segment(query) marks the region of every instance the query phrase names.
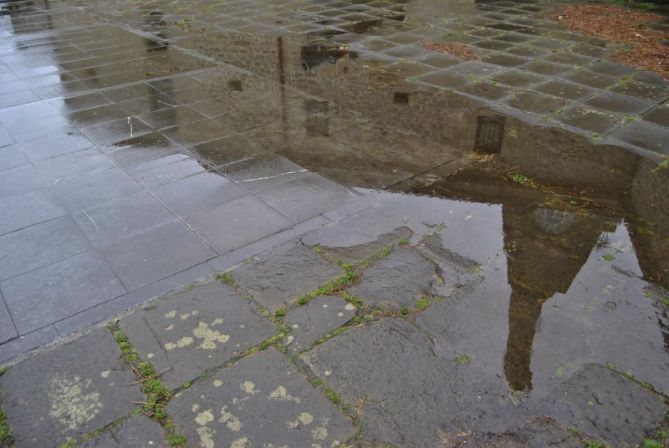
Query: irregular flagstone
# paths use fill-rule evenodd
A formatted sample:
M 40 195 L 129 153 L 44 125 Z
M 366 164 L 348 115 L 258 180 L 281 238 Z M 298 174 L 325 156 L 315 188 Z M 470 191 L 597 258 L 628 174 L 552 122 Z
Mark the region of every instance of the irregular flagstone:
M 169 388 L 174 388 L 198 376 L 206 369 L 221 365 L 246 349 L 256 345 L 273 334 L 276 330 L 277 326 L 268 320 L 254 313 L 251 306 L 224 285 L 214 282 L 162 299 L 151 308 L 140 311 L 121 320 L 119 326 L 124 330 L 142 358 L 152 363 L 158 372 L 164 372 L 161 378 Z
M 318 347 L 302 357 L 315 373 L 341 394 L 343 401 L 356 406 L 363 424 L 364 437 L 372 441 L 406 447 L 427 447 L 443 446 L 446 440 L 459 440 L 459 434 L 477 432 L 502 432 L 513 423 L 520 420 L 521 409 L 513 405 L 511 400 L 503 391 L 503 379 L 495 376 L 487 377 L 479 372 L 481 368 L 473 363 L 469 365 L 439 356 L 435 353 L 430 337 L 405 319 L 388 319 L 352 329 Z
M 576 373 L 553 390 L 550 395 L 536 404 L 536 411 L 553 417 L 564 425 L 571 426 L 593 438 L 600 439 L 616 447 L 636 446 L 647 435 L 655 431 L 662 425 L 668 408 L 662 397 L 645 389 L 638 384 L 602 365 L 591 364 Z
M 490 441 L 480 444 L 486 448 L 516 448 L 539 447 L 580 448 L 586 445 L 582 437 L 566 428 L 549 418 L 540 417 L 530 418 L 523 426 L 495 437 Z
M 273 311 L 281 307 L 289 305 L 294 300 L 342 274 L 341 268 L 329 263 L 305 246 L 298 244 L 288 249 L 273 255 L 269 258 L 257 263 L 241 267 L 234 275 L 245 294 L 249 294 L 256 301 Z
M 109 431 L 104 433 L 96 438 L 77 445 L 80 448 L 168 448 L 161 425 L 142 415 L 134 417 Z
M 355 315 L 356 307 L 337 296 L 319 296 L 310 301 L 307 305 L 296 308 L 287 313 L 285 322 L 291 330 L 286 342 L 290 351 L 298 352 L 307 348 L 331 331 L 345 324 Z
M 363 272 L 361 282 L 350 289 L 351 293 L 361 297 L 368 306 L 398 308 L 404 306 L 413 306 L 417 300 L 424 296 L 439 295 L 445 293 L 443 280 L 436 265 L 416 251 L 411 249 L 400 247 L 368 269 Z
M 403 240 L 408 240 L 413 234 L 410 228 L 402 226 L 396 229 L 391 232 L 379 235 L 377 239 L 368 243 L 358 244 L 354 244 L 349 246 L 343 245 L 339 247 L 329 247 L 325 246 L 321 247 L 325 254 L 330 256 L 338 261 L 350 263 L 359 263 L 371 257 L 380 253 L 390 246 L 398 243 Z M 340 226 L 342 231 L 347 232 L 346 226 Z M 349 235 L 355 240 L 353 234 Z
M 178 394 L 170 401 L 167 410 L 193 446 L 208 448 L 294 447 L 328 448 L 339 446 L 354 434 L 354 427 L 318 390 L 314 389 L 289 361 L 273 348 L 244 359 L 232 367 L 222 370 Z
M 129 385 L 137 379 L 121 358 L 121 353 L 111 333 L 105 328 L 100 328 L 74 341 L 25 360 L 12 368 L 0 378 L 0 385 L 3 395 L 2 405 L 18 448 L 25 447 L 38 447 L 42 448 L 57 447 L 70 438 L 83 435 L 127 415 L 137 406 L 132 403 L 145 399 L 138 385 Z

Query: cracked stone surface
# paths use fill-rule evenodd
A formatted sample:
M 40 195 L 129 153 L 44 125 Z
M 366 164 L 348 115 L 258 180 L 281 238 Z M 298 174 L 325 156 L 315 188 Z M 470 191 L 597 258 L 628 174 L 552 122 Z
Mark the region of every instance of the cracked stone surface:
M 263 447 L 335 447 L 340 445 L 353 434 L 354 429 L 351 423 L 317 390 L 277 351 L 271 349 L 256 354 L 243 360 L 231 367 L 220 371 L 176 396 L 168 405 L 168 412 L 193 444 L 204 448 L 226 447 L 240 448 Z
M 290 351 L 298 352 L 307 348 L 331 331 L 345 324 L 355 315 L 356 307 L 337 296 L 320 296 L 315 298 L 306 305 L 293 309 L 287 313 L 285 322 L 291 330 L 286 342 Z
M 233 275 L 241 287 L 243 294 L 250 294 L 254 300 L 273 311 L 277 309 L 288 305 L 295 300 L 330 280 L 335 278 L 342 274 L 342 270 L 335 265 L 329 263 L 319 256 L 312 250 L 300 244 L 296 244 L 288 249 L 274 255 L 267 259 L 250 265 L 246 265 L 233 272 Z
M 376 239 L 368 243 L 347 245 L 345 241 L 342 241 L 342 245 L 337 247 L 329 247 L 325 246 L 321 247 L 324 252 L 336 260 L 348 263 L 359 263 L 373 256 L 378 254 L 388 247 L 398 243 L 402 240 L 408 240 L 414 233 L 407 227 L 400 227 L 390 232 L 381 235 Z M 356 235 L 348 234 L 352 242 L 356 241 Z
M 414 250 L 400 246 L 363 273 L 359 283 L 350 288 L 350 292 L 362 298 L 367 306 L 397 308 L 404 306 L 414 306 L 416 301 L 425 296 L 440 295 L 443 291 L 443 280 L 436 265 Z
M 158 372 L 164 372 L 161 378 L 169 388 L 173 388 L 193 379 L 207 369 L 220 365 L 249 348 L 261 342 L 273 334 L 277 328 L 275 324 L 253 312 L 250 304 L 246 302 L 218 281 L 176 294 L 160 301 L 155 306 L 137 312 L 120 321 L 120 327 L 124 330 L 142 358 L 152 363 Z
M 165 437 L 161 426 L 157 423 L 145 416 L 139 415 L 128 420 L 118 426 L 94 439 L 85 442 L 77 446 L 84 448 L 167 448 L 168 444 L 165 441 Z
M 2 406 L 18 447 L 57 447 L 71 437 L 79 436 L 108 424 L 130 413 L 136 406 L 131 402 L 145 399 L 138 385 L 129 385 L 137 379 L 121 359 L 121 352 L 108 329 L 100 328 L 82 338 L 45 352 L 23 362 L 12 368 L 0 378 L 0 385 L 3 395 Z

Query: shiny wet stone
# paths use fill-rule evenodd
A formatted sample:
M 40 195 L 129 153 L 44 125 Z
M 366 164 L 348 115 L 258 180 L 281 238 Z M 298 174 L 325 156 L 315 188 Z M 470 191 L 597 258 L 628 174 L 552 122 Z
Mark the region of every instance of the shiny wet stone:
M 157 370 L 166 372 L 160 377 L 168 387 L 175 388 L 198 377 L 206 370 L 223 364 L 271 336 L 276 331 L 277 326 L 254 312 L 252 306 L 229 288 L 221 283 L 214 282 L 209 284 L 195 287 L 162 299 L 150 306 L 120 321 L 120 328 L 124 330 L 142 358 L 151 363 Z
M 612 92 L 605 92 L 591 98 L 585 102 L 586 105 L 603 110 L 612 112 L 632 114 L 643 112 L 649 110 L 652 104 L 644 100 Z
M 165 436 L 160 425 L 144 415 L 139 415 L 119 424 L 110 430 L 105 432 L 91 440 L 86 441 L 78 445 L 83 448 L 166 448 L 170 445 L 165 441 Z
M 623 128 L 620 129 L 613 133 L 612 137 L 616 138 L 642 148 L 648 149 L 661 154 L 669 154 L 669 129 L 655 124 L 642 121 L 636 121 Z
M 624 118 L 618 114 L 604 112 L 578 105 L 565 109 L 557 118 L 564 123 L 590 132 L 602 134 L 624 123 Z
M 65 215 L 67 213 L 60 205 L 53 195 L 46 190 L 37 190 L 21 195 L 0 198 L 0 210 L 3 210 L 3 214 L 0 218 L 0 235 L 31 226 L 32 225 Z
M 144 397 L 138 385 L 128 385 L 136 380 L 135 376 L 121 359 L 121 353 L 109 330 L 101 328 L 81 338 L 43 353 L 20 363 L 12 368 L 0 378 L 0 385 L 3 391 L 3 408 L 17 446 L 57 448 L 69 438 L 83 435 L 129 414 L 136 406 L 132 401 L 142 401 Z M 35 389 L 43 392 L 36 394 Z
M 241 288 L 242 293 L 250 295 L 254 300 L 273 311 L 279 308 L 288 306 L 302 296 L 342 274 L 342 270 L 335 265 L 329 263 L 319 256 L 312 250 L 300 244 L 296 244 L 259 262 L 241 267 L 233 273 Z
M 308 348 L 327 334 L 351 320 L 355 314 L 356 307 L 337 296 L 320 296 L 313 299 L 306 305 L 295 308 L 287 313 L 285 323 L 290 329 L 290 333 L 285 342 L 290 352 L 299 352 Z
M 530 92 L 521 92 L 506 101 L 508 104 L 521 110 L 532 112 L 538 114 L 549 114 L 557 111 L 566 105 L 566 100 L 559 98 L 538 93 Z
M 248 447 L 259 446 L 293 446 L 297 447 L 320 446 L 325 447 L 340 446 L 354 434 L 354 426 L 316 389 L 278 351 L 269 350 L 258 353 L 212 375 L 176 396 L 168 405 L 167 410 L 178 426 L 192 443 L 202 446 Z
M 366 306 L 382 308 L 398 309 L 405 306 L 412 307 L 422 298 L 439 295 L 443 292 L 443 280 L 436 265 L 416 251 L 408 248 L 400 247 L 392 251 L 390 255 L 383 258 L 370 268 L 363 272 L 359 283 L 350 288 L 350 292 L 363 300 Z

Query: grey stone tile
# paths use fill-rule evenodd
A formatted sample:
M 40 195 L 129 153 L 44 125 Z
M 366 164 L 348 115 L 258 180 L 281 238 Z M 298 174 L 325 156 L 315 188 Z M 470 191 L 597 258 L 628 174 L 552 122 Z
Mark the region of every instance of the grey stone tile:
M 44 183 L 32 165 L 26 164 L 3 171 L 0 176 L 0 198 L 24 194 L 42 188 Z
M 649 84 L 640 82 L 628 81 L 615 86 L 609 90 L 611 91 L 629 96 L 650 101 L 660 101 L 669 97 L 669 87 Z
M 89 109 L 109 104 L 111 101 L 105 97 L 102 93 L 93 93 L 66 98 L 60 98 L 49 101 L 55 107 L 56 107 L 64 113 L 73 113 L 82 110 Z
M 479 61 L 468 61 L 448 68 L 449 70 L 465 76 L 482 77 L 487 77 L 493 75 L 500 70 L 499 66 Z
M 7 130 L 27 122 L 34 122 L 36 120 L 60 115 L 59 110 L 45 102 L 38 102 L 14 107 L 0 110 L 0 120 Z
M 457 90 L 475 96 L 492 100 L 498 100 L 513 93 L 515 91 L 507 87 L 499 86 L 486 81 L 467 85 Z
M 642 121 L 636 121 L 614 132 L 611 136 L 639 147 L 647 149 L 662 154 L 669 154 L 669 128 Z
M 185 218 L 186 222 L 220 254 L 226 253 L 291 226 L 289 220 L 263 202 L 252 196 L 247 196 L 213 209 L 196 213 Z
M 296 223 L 325 212 L 342 205 L 358 196 L 349 190 L 317 174 L 311 173 L 298 178 L 281 184 L 271 189 L 266 189 L 259 193 L 257 197 L 288 218 L 293 222 Z
M 425 75 L 417 78 L 419 81 L 439 87 L 448 88 L 453 88 L 461 86 L 467 83 L 467 79 L 463 76 L 453 72 L 442 70 Z
M 152 132 L 152 128 L 136 117 L 130 117 L 94 125 L 82 129 L 82 131 L 90 140 L 100 145 L 109 145 L 145 134 Z
M 81 173 L 88 175 L 97 171 L 106 170 L 115 166 L 113 162 L 103 153 L 96 148 L 92 147 L 40 161 L 34 164 L 38 172 L 47 183 L 55 183 L 67 180 Z
M 140 170 L 131 170 L 130 174 L 137 182 L 150 189 L 154 189 L 162 185 L 205 171 L 205 167 L 196 159 L 182 154 L 175 154 L 164 158 L 154 160 L 153 163 L 148 163 Z
M 575 105 L 565 110 L 556 118 L 564 123 L 594 133 L 603 134 L 620 125 L 624 122 L 624 117 L 617 114 L 607 113 L 579 105 Z
M 538 59 L 524 66 L 523 65 L 523 69 L 536 73 L 549 76 L 553 76 L 561 74 L 566 72 L 572 70 L 572 67 L 564 65 L 558 64 Z
M 0 292 L 0 344 L 2 344 L 9 340 L 14 338 L 18 336 L 17 332 L 11 317 L 4 301 L 2 294 Z
M 15 142 L 11 135 L 3 128 L 0 128 L 0 148 L 13 144 Z
M 21 334 L 25 334 L 69 316 L 87 309 L 123 294 L 125 290 L 105 261 L 96 253 L 86 252 L 2 282 L 1 287 L 8 306 L 14 318 L 15 325 Z
M 0 281 L 70 257 L 88 250 L 92 247 L 71 217 L 64 216 L 17 231 L 0 236 Z
M 26 156 L 33 162 L 35 162 L 86 148 L 91 147 L 92 143 L 84 136 L 77 132 L 76 133 L 53 136 L 53 135 L 44 137 L 26 142 L 20 144 Z
M 97 107 L 74 112 L 68 114 L 66 117 L 80 127 L 85 127 L 121 119 L 123 118 L 127 119 L 129 114 L 117 104 L 106 104 Z
M 232 274 L 238 282 L 244 294 L 249 294 L 255 300 L 272 311 L 289 305 L 307 293 L 342 274 L 342 270 L 336 266 L 327 262 L 312 250 L 300 244 L 294 244 L 282 249 L 276 253 L 268 254 L 262 261 L 249 265 L 242 266 Z
M 314 389 L 289 361 L 274 349 L 270 349 L 243 360 L 231 367 L 223 370 L 196 384 L 171 401 L 168 407 L 168 412 L 190 440 L 202 446 L 208 445 L 237 447 L 266 446 L 293 446 L 297 447 L 320 446 L 324 447 L 339 446 L 353 435 L 354 427 L 325 397 L 319 390 Z
M 96 247 L 104 247 L 145 232 L 155 227 L 177 219 L 175 215 L 149 193 L 141 190 L 139 193 L 121 198 L 77 212 L 72 215 L 86 235 Z
M 494 76 L 491 78 L 493 81 L 516 87 L 527 87 L 545 80 L 546 78 L 536 74 L 519 70 L 512 70 L 510 71 L 504 72 Z
M 284 157 L 272 153 L 256 154 L 251 158 L 241 160 L 241 161 L 221 167 L 217 171 L 222 173 L 230 179 L 242 185 L 248 190 L 256 193 L 269 188 L 273 188 L 283 183 L 304 176 L 308 171 Z
M 600 73 L 596 73 L 588 70 L 580 70 L 568 74 L 564 76 L 565 79 L 595 88 L 605 88 L 615 84 L 619 81 L 619 78 Z
M 157 281 L 209 259 L 216 255 L 209 247 L 204 244 L 185 226 L 179 222 L 171 222 L 107 247 L 103 251 L 104 256 L 128 290 L 133 290 Z
M 652 103 L 612 92 L 606 91 L 586 101 L 585 104 L 595 108 L 613 112 L 633 114 L 642 112 L 648 110 L 652 105 Z
M 428 54 L 418 59 L 419 62 L 438 68 L 442 68 L 452 66 L 460 63 L 461 61 L 454 57 L 446 55 L 438 54 Z
M 0 198 L 0 208 L 3 212 L 0 218 L 0 235 L 20 229 L 67 214 L 66 210 L 62 207 L 51 193 L 47 190 L 36 190 L 25 194 Z
M 207 117 L 187 106 L 180 105 L 180 106 L 162 109 L 159 111 L 152 111 L 139 115 L 139 118 L 157 130 L 177 126 L 186 126 L 190 123 L 207 119 Z
M 627 66 L 612 62 L 604 60 L 595 63 L 588 67 L 591 71 L 601 74 L 612 76 L 625 76 L 634 73 L 636 70 L 632 67 Z
M 141 191 L 142 187 L 134 181 L 121 169 L 115 167 L 97 172 L 87 173 L 78 176 L 57 181 L 51 185 L 52 190 L 68 210 L 75 211 L 80 210 Z
M 538 114 L 548 114 L 553 113 L 562 108 L 567 104 L 564 99 L 533 92 L 522 92 L 517 94 L 507 101 L 508 104 L 521 110 Z
M 650 111 L 643 115 L 643 119 L 650 122 L 664 126 L 669 127 L 669 104 L 664 104 L 654 108 Z
M 11 146 L 0 149 L 0 171 L 3 171 L 20 166 L 28 163 L 28 161 L 21 151 L 20 147 L 16 146 Z
M 160 160 L 170 161 L 167 156 L 179 154 L 184 151 L 182 147 L 171 141 L 159 133 L 151 133 L 139 137 L 123 141 L 113 145 L 103 147 L 102 150 L 117 164 L 128 171 L 139 171 L 148 169 L 163 164 Z
M 534 90 L 560 98 L 565 98 L 573 100 L 579 99 L 593 94 L 597 91 L 595 90 L 579 84 L 558 80 L 554 80 L 534 87 Z
M 200 160 L 204 161 L 213 167 L 220 167 L 247 160 L 264 152 L 268 152 L 262 146 L 262 144 L 254 140 L 254 135 L 236 135 L 219 139 L 189 148 L 190 150 Z
M 33 92 L 29 90 L 25 90 L 16 92 L 0 95 L 0 108 L 7 108 L 12 106 L 19 105 L 36 101 L 40 100 L 39 96 Z
M 245 301 L 226 286 L 216 281 L 161 299 L 146 309 L 121 320 L 120 324 L 143 359 L 150 361 L 159 372 L 168 369 L 162 377 L 168 387 L 175 388 L 200 376 L 205 370 L 222 365 L 245 350 L 258 344 L 273 334 L 277 330 L 277 325 L 253 312 L 252 305 Z
M 16 338 L 0 344 L 0 362 L 4 363 L 39 347 L 56 341 L 60 336 L 53 326 L 47 326 L 26 335 L 21 335 Z
M 482 60 L 487 63 L 508 67 L 514 67 L 522 65 L 530 61 L 529 59 L 517 56 L 507 54 L 503 53 L 499 53 L 484 57 Z
M 86 441 L 78 445 L 82 448 L 168 448 L 168 444 L 165 440 L 165 435 L 160 425 L 144 415 L 137 415 L 115 427 L 108 432 L 103 433 L 94 439 Z
M 216 119 L 210 119 L 196 122 L 189 125 L 181 126 L 178 125 L 172 128 L 165 130 L 164 133 L 167 137 L 184 146 L 190 146 L 195 145 L 233 134 L 238 131 L 223 121 Z
M 175 213 L 180 216 L 184 216 L 214 208 L 232 201 L 248 194 L 248 192 L 221 175 L 211 172 L 205 172 L 169 183 L 153 189 L 154 194 Z
M 109 331 L 104 327 L 74 341 L 42 353 L 11 368 L 0 380 L 0 385 L 4 391 L 3 406 L 17 446 L 56 447 L 73 437 L 80 436 L 128 414 L 135 408 L 133 401 L 141 401 L 144 397 L 137 384 L 129 386 L 135 380 L 135 376 L 121 359 L 121 352 Z M 43 393 L 34 393 L 37 389 Z
M 287 337 L 285 342 L 291 352 L 299 352 L 308 348 L 322 337 L 351 320 L 355 316 L 356 307 L 337 296 L 320 296 L 315 298 L 306 305 L 295 308 L 287 313 L 285 323 L 290 329 L 290 333 Z
M 60 116 L 54 116 L 45 118 L 39 120 L 39 126 L 35 126 L 34 123 L 29 122 L 16 125 L 9 130 L 11 135 L 17 143 L 28 142 L 43 137 L 65 137 L 73 135 L 79 135 L 80 133 L 76 126 L 64 117 Z

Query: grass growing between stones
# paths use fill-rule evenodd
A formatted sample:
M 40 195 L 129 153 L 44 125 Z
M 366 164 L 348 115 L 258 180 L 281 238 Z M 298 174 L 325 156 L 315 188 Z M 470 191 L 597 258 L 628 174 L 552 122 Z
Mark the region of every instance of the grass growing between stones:
M 186 438 L 182 434 L 178 433 L 171 419 L 166 412 L 166 405 L 171 397 L 171 391 L 160 381 L 160 375 L 151 364 L 141 359 L 129 340 L 126 334 L 116 325 L 111 325 L 110 329 L 118 345 L 122 352 L 124 360 L 132 369 L 138 377 L 138 381 L 141 385 L 142 391 L 146 396 L 146 402 L 142 403 L 142 411 L 162 426 L 166 432 L 169 445 L 176 448 L 183 447 L 186 445 Z
M 321 296 L 332 295 L 339 292 L 354 283 L 357 279 L 359 275 L 352 265 L 347 263 L 342 263 L 341 266 L 345 273 L 326 283 L 297 299 L 297 305 L 305 305 L 307 304 L 316 297 Z
M 11 429 L 8 423 L 5 414 L 0 407 L 0 448 L 9 448 L 14 446 L 14 441 L 12 435 Z M 0 369 L 0 378 L 9 368 L 5 367 Z M 0 403 L 1 406 L 1 400 Z
M 216 280 L 217 280 L 223 283 L 231 288 L 235 290 L 239 290 L 240 289 L 240 285 L 239 284 L 230 272 L 224 272 L 216 275 Z

